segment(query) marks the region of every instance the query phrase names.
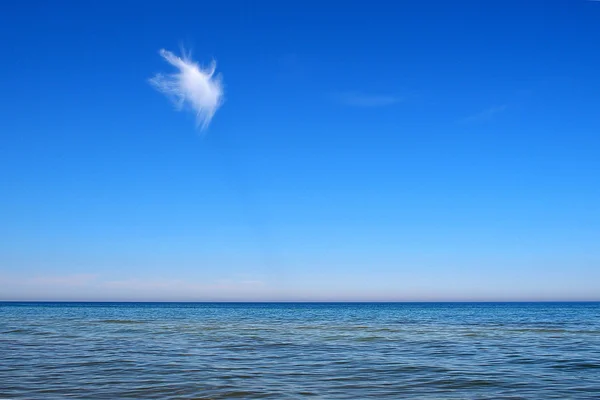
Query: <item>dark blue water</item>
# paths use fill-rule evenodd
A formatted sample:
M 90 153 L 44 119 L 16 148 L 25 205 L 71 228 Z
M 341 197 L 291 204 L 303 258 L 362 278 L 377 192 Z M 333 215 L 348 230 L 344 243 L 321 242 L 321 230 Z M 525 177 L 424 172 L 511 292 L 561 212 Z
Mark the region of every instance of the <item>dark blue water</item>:
M 0 303 L 0 398 L 163 399 L 296 398 L 313 397 L 327 399 L 408 398 L 431 399 L 600 399 L 600 303 L 424 304 L 234 304 L 64 303 Z

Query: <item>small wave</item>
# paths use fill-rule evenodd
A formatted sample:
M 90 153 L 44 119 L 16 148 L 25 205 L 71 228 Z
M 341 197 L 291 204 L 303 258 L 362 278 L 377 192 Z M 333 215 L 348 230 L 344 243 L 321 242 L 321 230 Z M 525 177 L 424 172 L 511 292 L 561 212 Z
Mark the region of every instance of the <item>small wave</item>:
M 556 369 L 571 370 L 579 370 L 596 369 L 600 369 L 600 363 L 584 362 L 566 362 L 564 363 L 563 363 L 552 365 L 552 368 Z
M 99 323 L 116 324 L 141 324 L 145 323 L 143 321 L 129 320 L 109 319 L 107 320 L 102 320 L 98 321 Z
M 361 342 L 369 342 L 378 341 L 387 340 L 387 338 L 382 336 L 368 336 L 364 337 L 360 337 L 356 339 L 356 341 Z
M 31 332 L 31 331 L 23 329 L 11 329 L 13 330 L 4 331 L 0 332 L 0 334 L 5 334 L 26 333 Z
M 521 328 L 519 329 L 510 329 L 506 330 L 509 332 L 522 333 L 549 333 L 559 334 L 566 333 L 570 333 L 572 332 L 566 329 L 554 328 Z

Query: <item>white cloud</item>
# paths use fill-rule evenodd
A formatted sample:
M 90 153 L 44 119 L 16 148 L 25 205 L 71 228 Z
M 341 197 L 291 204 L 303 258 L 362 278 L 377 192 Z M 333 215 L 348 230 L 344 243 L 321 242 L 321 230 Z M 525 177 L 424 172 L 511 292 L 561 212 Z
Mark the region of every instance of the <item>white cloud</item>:
M 186 107 L 196 114 L 197 125 L 202 129 L 206 129 L 215 113 L 223 102 L 223 89 L 221 75 L 215 75 L 216 63 L 214 59 L 208 68 L 203 68 L 197 63 L 192 60 L 189 54 L 184 54 L 181 58 L 162 48 L 159 53 L 162 57 L 179 71 L 172 74 L 156 74 L 149 82 L 159 91 L 171 99 L 180 111 Z
M 336 100 L 345 105 L 357 107 L 377 107 L 388 106 L 400 102 L 402 99 L 398 97 L 390 95 L 372 94 L 368 94 L 356 92 L 346 92 L 344 93 L 340 93 L 335 96 Z

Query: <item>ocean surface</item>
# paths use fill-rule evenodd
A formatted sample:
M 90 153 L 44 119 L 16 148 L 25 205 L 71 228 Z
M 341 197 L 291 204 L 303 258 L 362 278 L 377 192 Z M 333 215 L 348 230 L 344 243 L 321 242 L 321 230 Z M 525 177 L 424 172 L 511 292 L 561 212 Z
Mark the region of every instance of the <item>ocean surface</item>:
M 68 398 L 91 399 L 246 399 L 261 398 L 284 399 L 306 398 L 337 399 L 600 399 L 600 303 L 308 303 L 0 303 L 0 399 L 53 399 Z

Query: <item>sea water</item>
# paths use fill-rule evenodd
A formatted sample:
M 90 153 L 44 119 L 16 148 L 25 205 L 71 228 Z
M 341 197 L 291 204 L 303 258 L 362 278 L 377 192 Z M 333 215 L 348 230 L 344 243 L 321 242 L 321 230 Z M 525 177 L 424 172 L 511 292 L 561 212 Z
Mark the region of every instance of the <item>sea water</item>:
M 600 399 L 600 303 L 171 303 L 0 303 L 0 398 L 21 399 L 52 399 L 69 398 L 92 399 L 204 399 L 257 398 L 292 399 L 296 398 L 347 399 L 387 398 L 392 399 Z

